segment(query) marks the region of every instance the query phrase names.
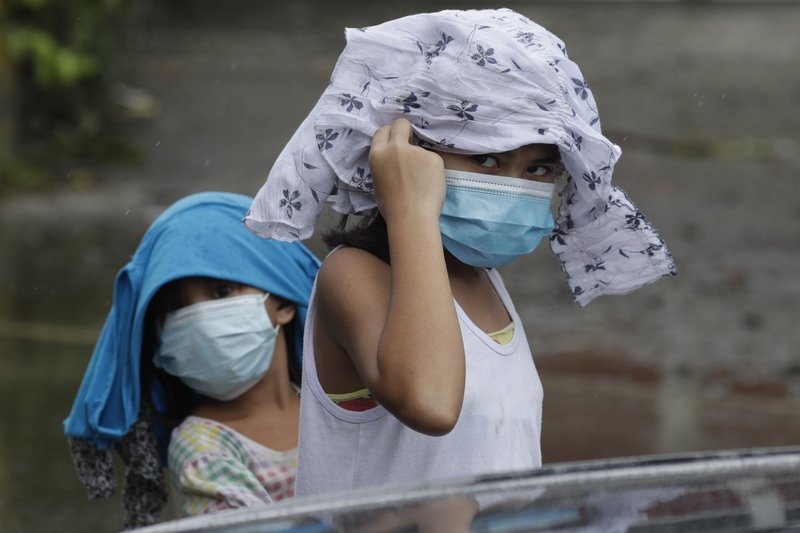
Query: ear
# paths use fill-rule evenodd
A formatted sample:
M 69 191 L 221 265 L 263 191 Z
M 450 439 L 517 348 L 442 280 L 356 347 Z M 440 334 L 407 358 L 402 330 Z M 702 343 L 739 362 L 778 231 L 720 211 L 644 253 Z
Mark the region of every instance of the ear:
M 276 325 L 285 325 L 291 322 L 296 317 L 296 309 L 294 304 L 288 301 L 278 298 L 276 298 L 278 305 L 275 315 L 275 319 Z

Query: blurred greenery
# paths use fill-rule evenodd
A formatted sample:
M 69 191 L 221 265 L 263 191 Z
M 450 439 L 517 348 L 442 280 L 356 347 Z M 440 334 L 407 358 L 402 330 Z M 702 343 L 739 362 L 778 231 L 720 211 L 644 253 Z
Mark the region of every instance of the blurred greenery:
M 0 0 L 0 195 L 19 189 L 38 189 L 56 186 L 73 168 L 99 161 L 131 161 L 137 154 L 120 133 L 110 95 L 111 81 L 108 74 L 108 66 L 113 58 L 116 32 L 129 6 L 129 0 Z

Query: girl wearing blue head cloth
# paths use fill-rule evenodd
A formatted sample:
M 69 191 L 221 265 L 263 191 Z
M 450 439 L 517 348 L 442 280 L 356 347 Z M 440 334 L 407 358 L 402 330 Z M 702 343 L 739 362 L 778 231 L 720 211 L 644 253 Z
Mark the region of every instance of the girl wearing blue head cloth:
M 166 499 L 161 465 L 168 463 L 172 483 L 185 515 L 263 505 L 293 496 L 297 454 L 300 367 L 303 329 L 311 289 L 320 261 L 302 244 L 261 239 L 247 230 L 242 222 L 252 199 L 241 195 L 215 192 L 190 195 L 172 205 L 150 225 L 131 261 L 119 273 L 115 283 L 114 302 L 65 426 L 77 470 L 91 497 L 109 496 L 113 491 L 110 450 L 117 450 L 127 465 L 123 498 L 126 528 L 154 522 Z

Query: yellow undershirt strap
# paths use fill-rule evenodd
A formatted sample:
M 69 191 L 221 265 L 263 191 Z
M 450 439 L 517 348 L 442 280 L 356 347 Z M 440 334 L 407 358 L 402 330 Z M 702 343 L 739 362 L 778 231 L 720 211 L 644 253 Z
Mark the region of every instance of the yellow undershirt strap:
M 489 334 L 490 338 L 502 345 L 507 344 L 513 339 L 515 329 L 513 320 L 510 324 L 498 331 Z
M 355 400 L 357 399 L 370 397 L 370 393 L 367 387 L 353 392 L 333 394 L 331 393 L 326 394 L 330 400 L 336 403 L 340 403 Z M 513 321 L 501 330 L 489 334 L 489 337 L 500 344 L 508 344 L 513 338 L 515 329 Z
M 333 402 L 338 403 L 349 401 L 361 398 L 369 397 L 370 393 L 367 387 L 353 392 L 334 394 L 326 394 Z

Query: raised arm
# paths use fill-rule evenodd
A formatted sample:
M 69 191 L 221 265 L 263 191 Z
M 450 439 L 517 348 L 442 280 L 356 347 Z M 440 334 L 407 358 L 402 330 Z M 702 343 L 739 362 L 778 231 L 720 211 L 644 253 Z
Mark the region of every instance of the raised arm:
M 390 267 L 367 252 L 347 248 L 331 255 L 323 265 L 318 282 L 319 322 L 329 340 L 346 353 L 360 381 L 378 402 L 409 427 L 426 434 L 439 435 L 449 432 L 457 422 L 463 400 L 465 375 L 464 349 L 446 268 L 438 221 L 445 194 L 443 163 L 439 156 L 410 143 L 411 127 L 406 120 L 398 120 L 390 126 L 381 127 L 374 136 L 370 159 L 378 206 L 387 224 L 391 261 Z

